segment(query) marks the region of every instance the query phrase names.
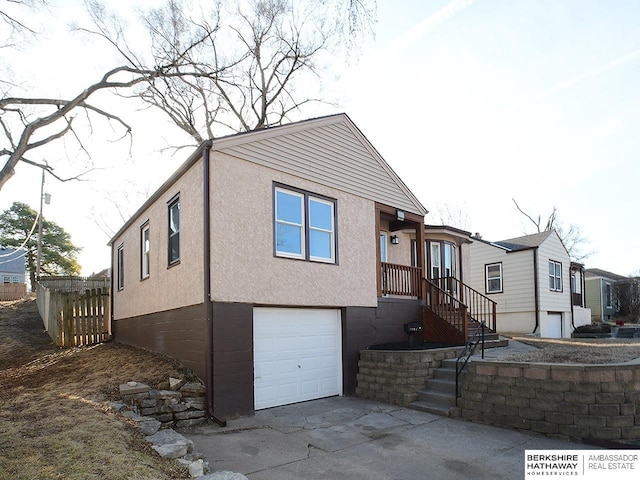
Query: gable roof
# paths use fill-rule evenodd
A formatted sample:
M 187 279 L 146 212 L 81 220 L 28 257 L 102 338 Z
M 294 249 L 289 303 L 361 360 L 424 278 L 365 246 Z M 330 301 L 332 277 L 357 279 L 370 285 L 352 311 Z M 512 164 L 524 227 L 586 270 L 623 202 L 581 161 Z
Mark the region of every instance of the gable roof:
M 426 209 L 346 114 L 341 113 L 294 123 L 224 137 L 212 141 L 211 150 L 220 152 L 273 169 L 371 200 L 423 216 L 427 213 Z
M 585 278 L 593 278 L 600 277 L 609 279 L 614 280 L 625 280 L 629 277 L 627 277 L 604 270 L 596 268 L 590 268 L 585 270 Z
M 547 231 L 500 241 L 494 243 L 510 251 L 516 251 L 530 249 L 539 247 L 554 231 Z

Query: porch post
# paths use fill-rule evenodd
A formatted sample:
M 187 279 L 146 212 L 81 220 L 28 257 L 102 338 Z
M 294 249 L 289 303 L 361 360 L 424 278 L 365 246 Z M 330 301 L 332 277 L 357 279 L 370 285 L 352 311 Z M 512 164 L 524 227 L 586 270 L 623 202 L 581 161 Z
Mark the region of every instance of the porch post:
M 421 299 L 426 300 L 425 290 L 423 292 L 423 282 L 422 278 L 426 278 L 425 242 L 425 233 L 424 220 L 416 223 L 416 266 L 421 269 L 421 273 L 417 287 L 418 297 Z
M 376 202 L 375 209 L 375 214 L 376 254 L 376 267 L 377 289 L 377 296 L 382 298 L 382 274 L 380 240 L 380 230 L 381 210 L 378 204 Z

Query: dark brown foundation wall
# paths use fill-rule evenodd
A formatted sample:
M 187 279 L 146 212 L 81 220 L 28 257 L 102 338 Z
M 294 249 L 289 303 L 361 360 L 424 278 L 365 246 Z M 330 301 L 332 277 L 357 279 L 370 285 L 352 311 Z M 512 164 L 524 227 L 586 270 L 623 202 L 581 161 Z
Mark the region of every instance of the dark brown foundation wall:
M 199 304 L 186 307 L 139 316 L 116 320 L 112 322 L 114 338 L 117 342 L 164 354 L 178 360 L 186 367 L 194 371 L 200 378 L 204 379 L 206 368 L 204 361 L 207 346 L 206 341 L 206 326 L 204 310 L 204 304 Z
M 424 301 L 412 299 L 378 298 L 378 307 L 344 307 L 342 316 L 343 340 L 343 385 L 345 394 L 356 394 L 359 351 L 367 348 L 372 345 L 393 342 L 407 341 L 407 336 L 404 330 L 404 324 L 413 321 L 422 322 L 422 317 Z
M 213 394 L 214 410 L 219 418 L 228 419 L 254 414 L 253 381 L 253 304 L 213 302 L 213 369 L 214 389 Z M 113 322 L 114 337 L 116 341 L 165 354 L 179 360 L 204 380 L 205 376 L 206 338 L 207 327 L 204 317 L 204 309 L 202 304 L 174 310 L 119 320 Z M 359 351 L 375 344 L 407 340 L 403 327 L 404 323 L 421 320 L 424 302 L 408 299 L 379 298 L 378 307 L 343 307 L 342 312 L 343 375 L 344 394 L 355 394 Z

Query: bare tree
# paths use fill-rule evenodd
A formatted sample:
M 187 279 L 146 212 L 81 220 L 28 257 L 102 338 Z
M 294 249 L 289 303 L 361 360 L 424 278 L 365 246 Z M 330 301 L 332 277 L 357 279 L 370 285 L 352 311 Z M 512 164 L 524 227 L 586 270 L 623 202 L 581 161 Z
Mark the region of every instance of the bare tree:
M 134 52 L 122 33 L 122 22 L 108 22 L 109 16 L 103 6 L 95 2 L 89 5 L 96 29 L 92 32 L 103 37 L 115 46 L 131 65 L 140 68 L 147 62 L 161 64 L 181 53 L 184 68 L 180 77 L 165 77 L 146 85 L 136 93 L 146 103 L 160 109 L 181 129 L 197 142 L 229 133 L 254 130 L 284 123 L 292 113 L 313 102 L 323 102 L 319 86 L 323 60 L 329 61 L 330 55 L 371 31 L 374 7 L 369 0 L 253 0 L 233 4 L 231 11 L 218 4 L 211 10 L 195 9 L 184 0 L 168 0 L 163 7 L 143 12 L 142 17 L 150 39 L 152 58 L 147 60 L 141 52 Z
M 562 241 L 570 256 L 573 261 L 580 262 L 589 257 L 593 252 L 583 252 L 582 247 L 589 242 L 584 236 L 579 226 L 570 223 L 567 228 L 559 221 L 557 209 L 555 205 L 548 217 L 543 221 L 541 214 L 536 217 L 532 216 L 524 211 L 520 206 L 515 199 L 512 199 L 518 211 L 528 219 L 536 228 L 538 233 L 555 230 Z

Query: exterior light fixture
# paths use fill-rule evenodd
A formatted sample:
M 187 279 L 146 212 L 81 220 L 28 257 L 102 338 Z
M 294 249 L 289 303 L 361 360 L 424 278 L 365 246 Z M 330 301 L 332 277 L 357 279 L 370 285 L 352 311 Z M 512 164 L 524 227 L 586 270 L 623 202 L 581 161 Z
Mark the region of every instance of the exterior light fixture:
M 397 209 L 396 212 L 397 220 L 400 221 L 404 221 L 405 219 L 405 212 L 401 210 Z
M 396 245 L 400 244 L 399 243 L 399 237 L 396 235 L 392 235 L 390 238 L 391 244 Z

